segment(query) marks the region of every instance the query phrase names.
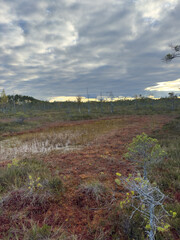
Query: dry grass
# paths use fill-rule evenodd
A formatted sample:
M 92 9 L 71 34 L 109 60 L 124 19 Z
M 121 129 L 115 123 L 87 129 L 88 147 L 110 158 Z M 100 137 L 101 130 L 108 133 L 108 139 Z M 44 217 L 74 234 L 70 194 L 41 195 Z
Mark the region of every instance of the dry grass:
M 111 130 L 114 130 L 124 125 L 121 119 L 112 119 L 110 120 L 100 120 L 93 122 L 88 123 L 79 125 L 66 126 L 60 127 L 55 127 L 47 129 L 41 132 L 31 133 L 27 133 L 23 135 L 10 138 L 0 142 L 0 161 L 9 160 L 16 158 L 23 158 L 33 154 L 44 154 L 48 153 L 52 151 L 60 151 L 64 152 L 77 150 L 82 148 L 83 146 L 88 144 L 103 134 L 105 134 Z

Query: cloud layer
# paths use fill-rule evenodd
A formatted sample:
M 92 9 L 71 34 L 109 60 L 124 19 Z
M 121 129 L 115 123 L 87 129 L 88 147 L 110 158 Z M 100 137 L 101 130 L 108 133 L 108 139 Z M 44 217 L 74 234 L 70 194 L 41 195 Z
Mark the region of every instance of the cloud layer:
M 133 96 L 136 94 L 150 94 L 146 91 L 153 91 L 157 92 L 157 88 L 149 88 L 160 82 L 168 82 L 179 79 L 179 71 L 180 63 L 176 60 L 169 64 L 161 62 L 161 58 L 169 51 L 168 44 L 172 43 L 179 44 L 180 35 L 179 20 L 180 4 L 178 0 L 98 0 L 94 1 L 90 0 L 46 0 L 32 1 L 24 0 L 20 1 L 2 0 L 0 11 L 0 91 L 3 87 L 8 94 L 16 93 L 28 95 L 43 99 L 49 99 L 58 96 L 69 96 L 86 95 L 86 90 L 88 87 L 90 96 L 94 97 L 100 94 L 100 92 L 106 93 L 112 91 L 115 96 Z M 155 94 L 162 94 L 163 90 Z
M 157 91 L 159 92 L 164 91 L 169 92 L 173 91 L 177 92 L 180 91 L 180 79 L 178 79 L 174 81 L 160 82 L 158 82 L 156 86 L 149 87 L 144 90 L 151 91 Z

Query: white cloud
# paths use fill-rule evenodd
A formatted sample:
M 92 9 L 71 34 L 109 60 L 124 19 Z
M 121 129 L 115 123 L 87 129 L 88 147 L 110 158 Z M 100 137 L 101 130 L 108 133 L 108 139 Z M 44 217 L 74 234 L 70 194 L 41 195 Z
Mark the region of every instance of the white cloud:
M 173 9 L 174 9 L 178 2 L 178 0 L 135 0 L 136 7 L 138 11 L 140 11 L 145 19 L 147 18 L 150 19 L 154 19 L 158 20 L 165 16 L 164 15 L 164 14 Z
M 24 44 L 25 39 L 24 38 L 22 29 L 18 26 L 11 24 L 5 24 L 2 28 L 3 34 L 0 34 L 0 47 L 7 48 L 7 49 L 10 48 L 18 46 L 22 46 L 20 45 Z
M 157 82 L 157 85 L 155 86 L 149 87 L 144 90 L 151 91 L 163 91 L 167 92 L 176 91 L 180 91 L 180 79 L 176 79 L 178 80 L 163 82 Z
M 3 1 L 2 0 L 0 7 L 0 24 L 8 24 L 12 22 L 14 20 L 16 20 L 16 16 L 11 13 L 11 8 L 8 4 Z

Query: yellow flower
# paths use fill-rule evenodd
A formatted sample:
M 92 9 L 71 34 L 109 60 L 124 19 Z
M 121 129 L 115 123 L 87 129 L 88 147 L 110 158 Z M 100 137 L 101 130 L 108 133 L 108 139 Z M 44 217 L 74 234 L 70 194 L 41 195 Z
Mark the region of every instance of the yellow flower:
M 123 207 L 123 202 L 120 202 L 120 206 L 122 210 Z
M 157 227 L 157 230 L 161 232 L 165 231 L 163 230 L 165 229 L 161 227 Z
M 38 187 L 42 187 L 42 184 L 38 183 L 37 186 Z
M 177 213 L 175 212 L 173 212 L 173 217 L 174 219 L 177 215 Z
M 166 230 L 171 226 L 169 224 L 165 224 L 164 226 L 164 230 L 165 228 Z
M 170 225 L 166 223 L 166 225 L 165 223 L 163 227 L 158 227 L 157 230 L 161 232 L 163 232 L 167 231 L 170 226 Z
M 143 204 L 142 203 L 141 209 L 144 210 L 145 209 L 145 205 Z
M 122 174 L 118 173 L 115 174 L 118 176 L 122 176 Z
M 144 227 L 148 230 L 150 229 L 150 224 L 148 224 Z
M 134 178 L 135 181 L 140 181 L 140 178 Z
M 120 185 L 121 183 L 119 179 L 115 179 L 116 184 Z

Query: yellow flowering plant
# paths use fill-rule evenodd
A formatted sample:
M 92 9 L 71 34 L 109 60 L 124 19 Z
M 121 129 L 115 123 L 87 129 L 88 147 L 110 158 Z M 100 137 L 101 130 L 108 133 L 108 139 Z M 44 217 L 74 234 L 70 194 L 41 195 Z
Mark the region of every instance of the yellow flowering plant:
M 169 230 L 170 225 L 166 222 L 169 216 L 176 217 L 177 212 L 170 211 L 170 214 L 165 210 L 164 205 L 165 196 L 155 184 L 151 184 L 148 179 L 144 179 L 139 173 L 134 176 L 130 173 L 128 177 L 123 177 L 120 173 L 116 173 L 117 178 L 115 180 L 116 184 L 121 185 L 126 188 L 129 192 L 126 193 L 126 198 L 120 202 L 120 207 L 121 209 L 130 202 L 134 210 L 130 217 L 131 219 L 136 211 L 140 212 L 145 220 L 146 224 L 145 228 L 147 233 L 150 240 L 154 240 L 155 238 L 156 231 L 164 232 Z
M 40 182 L 40 177 L 36 178 L 34 178 L 30 175 L 27 177 L 29 178 L 28 189 L 32 192 L 39 189 L 43 187 L 41 183 Z

